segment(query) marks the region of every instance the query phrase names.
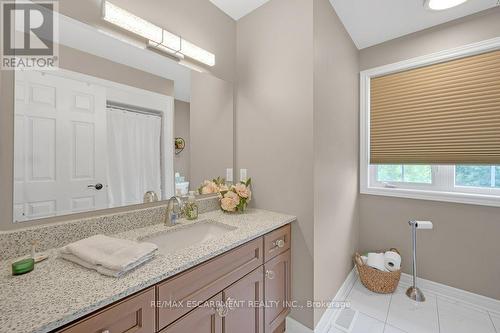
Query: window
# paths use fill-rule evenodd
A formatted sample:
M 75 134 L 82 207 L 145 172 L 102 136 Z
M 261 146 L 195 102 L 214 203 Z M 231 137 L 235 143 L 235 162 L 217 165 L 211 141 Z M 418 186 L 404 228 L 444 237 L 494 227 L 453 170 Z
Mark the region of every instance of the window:
M 497 39 L 466 46 L 360 72 L 360 192 L 366 194 L 487 205 L 500 207 L 500 140 L 499 134 L 500 100 L 500 88 L 497 76 L 493 77 L 491 73 L 500 70 L 498 60 L 492 66 L 489 61 L 500 58 L 500 43 Z M 463 67 L 471 69 L 462 72 Z M 469 74 L 471 78 L 464 79 Z
M 430 165 L 379 165 L 377 169 L 377 176 L 376 178 L 378 182 L 386 182 L 424 184 L 432 184 L 432 169 Z
M 469 166 L 459 165 L 455 167 L 455 186 L 473 187 L 484 188 L 500 188 L 500 166 Z
M 447 184 L 447 190 L 454 191 L 464 191 L 476 189 L 476 192 L 482 189 L 500 190 L 500 166 L 472 166 L 464 165 L 448 166 L 418 165 L 372 165 L 374 176 L 371 185 L 375 186 L 391 188 L 417 186 L 425 187 L 430 189 L 438 184 Z M 452 177 L 449 176 L 451 170 Z
M 500 165 L 490 166 L 450 165 L 368 165 L 368 186 L 362 189 L 362 193 L 396 196 L 457 202 L 474 203 L 500 206 Z

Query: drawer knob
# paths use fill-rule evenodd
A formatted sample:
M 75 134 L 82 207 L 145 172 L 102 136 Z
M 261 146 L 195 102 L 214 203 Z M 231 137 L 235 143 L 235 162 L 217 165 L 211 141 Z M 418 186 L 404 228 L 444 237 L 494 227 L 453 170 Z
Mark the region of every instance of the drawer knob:
M 269 280 L 273 280 L 275 277 L 275 272 L 271 270 L 267 270 L 265 274 L 266 278 L 271 279 Z
M 228 313 L 228 307 L 224 304 L 219 304 L 215 309 L 216 313 L 222 318 L 226 317 Z
M 225 304 L 228 309 L 228 310 L 232 311 L 235 310 L 235 300 L 230 297 L 226 300 Z
M 281 239 L 277 240 L 274 243 L 275 246 L 279 248 L 283 248 L 285 245 L 285 241 Z

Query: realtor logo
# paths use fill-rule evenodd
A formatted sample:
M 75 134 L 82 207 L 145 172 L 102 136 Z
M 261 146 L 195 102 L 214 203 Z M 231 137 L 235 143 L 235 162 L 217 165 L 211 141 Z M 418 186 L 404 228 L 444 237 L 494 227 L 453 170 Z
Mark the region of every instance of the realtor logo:
M 2 50 L 1 69 L 47 69 L 56 68 L 58 59 L 57 54 L 57 13 L 55 12 L 57 3 L 53 1 L 40 1 L 36 2 L 26 1 L 1 1 L 1 14 L 2 22 L 1 26 Z

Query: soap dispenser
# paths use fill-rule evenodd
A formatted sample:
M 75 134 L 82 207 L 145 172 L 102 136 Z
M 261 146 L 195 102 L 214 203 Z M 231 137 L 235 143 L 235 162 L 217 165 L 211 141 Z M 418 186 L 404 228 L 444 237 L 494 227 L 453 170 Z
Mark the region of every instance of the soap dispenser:
M 198 207 L 196 202 L 195 193 L 194 191 L 190 191 L 188 197 L 187 203 L 185 205 L 185 215 L 188 220 L 194 220 L 198 218 Z

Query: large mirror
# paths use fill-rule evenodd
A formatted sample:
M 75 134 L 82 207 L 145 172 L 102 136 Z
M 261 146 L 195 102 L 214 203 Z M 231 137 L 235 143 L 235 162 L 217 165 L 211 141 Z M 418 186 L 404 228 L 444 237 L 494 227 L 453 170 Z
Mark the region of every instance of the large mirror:
M 15 97 L 14 192 L 14 223 L 30 220 L 142 203 L 148 191 L 147 201 L 155 197 L 164 200 L 175 194 L 185 196 L 190 189 L 196 191 L 204 180 L 231 175 L 233 166 L 233 85 L 210 74 L 210 60 L 163 50 L 159 44 L 151 45 L 151 41 L 138 34 L 105 20 L 102 11 L 105 4 L 101 1 L 59 1 L 58 68 L 16 71 L 14 82 Z

